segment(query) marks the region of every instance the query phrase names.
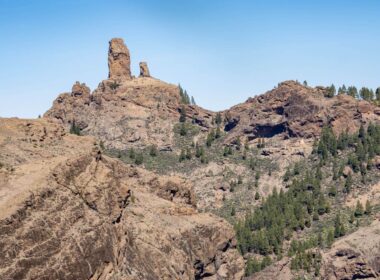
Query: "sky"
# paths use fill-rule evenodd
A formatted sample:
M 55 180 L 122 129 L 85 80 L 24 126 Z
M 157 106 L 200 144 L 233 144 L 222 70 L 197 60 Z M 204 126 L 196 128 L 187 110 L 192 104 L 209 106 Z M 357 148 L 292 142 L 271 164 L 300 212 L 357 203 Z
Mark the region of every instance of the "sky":
M 380 0 L 321 0 L 317 1 L 293 0 L 286 1 L 272 0 L 250 1 L 228 0 L 138 0 L 134 1 L 122 0 L 67 0 L 63 1 L 33 0 L 0 0 L 0 117 L 10 117 L 35 118 L 47 111 L 58 94 L 70 91 L 75 81 L 85 82 L 93 91 L 108 74 L 107 59 L 108 41 L 115 36 L 123 38 L 131 53 L 132 71 L 137 77 L 139 61 L 147 61 L 151 75 L 164 81 L 176 84 L 180 83 L 195 99 L 198 105 L 211 110 L 222 110 L 244 101 L 249 97 L 263 93 L 285 80 L 307 80 L 310 85 L 329 85 L 333 83 L 337 86 L 343 84 L 376 88 L 380 86 Z

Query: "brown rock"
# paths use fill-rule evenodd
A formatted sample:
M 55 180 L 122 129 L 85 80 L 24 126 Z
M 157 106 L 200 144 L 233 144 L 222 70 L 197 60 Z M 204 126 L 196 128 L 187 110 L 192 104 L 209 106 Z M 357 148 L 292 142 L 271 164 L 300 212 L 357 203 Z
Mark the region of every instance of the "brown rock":
M 110 79 L 102 81 L 92 94 L 84 84 L 76 83 L 73 88 L 71 93 L 63 93 L 55 100 L 51 109 L 43 116 L 62 124 L 68 129 L 73 121 L 86 134 L 93 135 L 108 148 L 124 150 L 132 146 L 141 148 L 154 144 L 160 150 L 172 150 L 174 139 L 174 127 L 178 122 L 180 111 L 182 106 L 178 86 L 166 83 L 157 79 L 130 79 L 129 52 L 121 39 L 111 39 L 110 44 L 109 57 Z M 188 105 L 186 111 L 188 118 L 193 120 L 196 124 L 207 129 L 211 124 L 213 113 L 196 106 Z M 143 77 L 148 77 L 149 71 L 145 63 L 141 63 L 141 73 Z
M 350 166 L 345 166 L 343 170 L 343 173 L 344 177 L 348 177 L 349 175 L 353 175 L 353 171 Z
M 130 54 L 128 49 L 123 40 L 119 38 L 113 38 L 109 43 L 108 61 L 109 73 L 109 78 L 117 80 L 128 80 L 132 79 L 130 65 Z
M 74 97 L 78 96 L 82 96 L 88 98 L 90 95 L 90 88 L 85 85 L 87 84 L 83 83 L 81 85 L 81 83 L 77 81 L 73 86 L 72 89 L 71 96 L 75 96 Z
M 148 66 L 146 62 L 141 62 L 139 63 L 140 71 L 140 77 L 150 77 L 150 74 Z
M 249 98 L 246 102 L 235 106 L 224 112 L 227 122 L 224 129 L 230 133 L 225 142 L 233 142 L 236 138 L 244 136 L 250 140 L 257 138 L 269 138 L 278 136 L 281 139 L 292 137 L 314 138 L 319 136 L 324 125 L 331 125 L 336 134 L 346 131 L 353 133 L 357 131 L 362 123 L 366 125 L 370 122 L 379 122 L 380 119 L 376 112 L 376 106 L 366 101 L 359 101 L 349 96 L 341 95 L 331 98 L 325 97 L 326 88 L 322 87 L 310 88 L 312 87 L 306 87 L 295 81 L 287 81 L 281 83 L 274 89 L 264 94 L 253 98 Z
M 207 278 L 240 280 L 244 273 L 244 262 L 237 250 L 233 229 L 227 222 L 211 214 L 198 213 L 194 207 L 194 196 L 191 184 L 184 179 L 173 176 L 162 177 L 145 170 L 139 169 L 103 155 L 99 158 L 93 137 L 62 134 L 63 128 L 45 119 L 30 121 L 0 118 L 0 140 L 2 144 L 2 162 L 7 165 L 13 165 L 17 171 L 9 177 L 5 171 L 0 172 L 0 279 L 12 280 L 31 279 L 105 280 L 176 279 L 202 279 Z M 27 139 L 39 139 L 41 135 L 47 139 L 36 145 Z M 13 141 L 3 141 L 11 136 Z M 35 152 L 35 156 L 30 156 L 30 150 Z
M 375 157 L 372 161 L 375 166 L 379 169 L 380 169 L 380 156 L 375 156 Z

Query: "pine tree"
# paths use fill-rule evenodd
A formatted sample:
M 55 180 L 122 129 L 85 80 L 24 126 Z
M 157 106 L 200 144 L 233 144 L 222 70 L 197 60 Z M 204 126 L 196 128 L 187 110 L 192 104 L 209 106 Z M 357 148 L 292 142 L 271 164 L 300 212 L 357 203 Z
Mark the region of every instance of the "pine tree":
M 337 190 L 335 185 L 331 185 L 329 189 L 328 194 L 330 196 L 335 197 L 337 193 Z
M 340 217 L 340 214 L 338 213 L 335 219 L 334 226 L 334 236 L 335 238 L 339 238 L 341 235 L 342 237 L 341 233 L 341 229 L 342 225 Z
M 76 124 L 75 120 L 73 120 L 71 124 L 70 131 L 71 134 L 74 134 L 80 136 L 81 134 L 81 130 Z
M 323 236 L 321 232 L 321 230 L 318 234 L 317 241 L 318 246 L 321 248 L 323 248 L 324 244 L 324 241 Z
M 328 89 L 327 94 L 326 92 L 326 97 L 330 98 L 334 97 L 336 93 L 336 89 L 333 83 Z
M 283 180 L 284 182 L 288 182 L 291 176 L 291 172 L 289 168 L 289 166 L 286 170 L 285 175 L 284 173 Z
M 342 87 L 339 87 L 338 91 L 338 95 L 345 94 L 347 94 L 347 90 L 345 85 L 343 83 Z
M 363 215 L 364 214 L 364 210 L 363 206 L 359 200 L 358 200 L 356 205 L 355 214 L 354 212 L 355 217 L 359 217 Z
M 355 220 L 355 216 L 354 211 L 352 211 L 349 218 L 349 223 L 352 224 L 353 224 Z
M 221 130 L 219 126 L 218 126 L 215 133 L 215 139 L 217 139 L 221 137 Z
M 186 159 L 190 160 L 192 157 L 191 151 L 190 148 L 187 148 L 186 151 Z
M 363 212 L 367 215 L 371 214 L 372 210 L 372 207 L 369 200 L 366 201 L 365 212 Z
M 193 96 L 191 96 L 191 103 L 192 105 L 196 105 L 196 104 L 195 100 Z
M 344 187 L 344 192 L 348 194 L 349 193 L 351 192 L 352 184 L 352 178 L 351 173 L 349 173 L 346 179 Z
M 359 93 L 361 98 L 364 100 L 370 101 L 373 100 L 374 96 L 373 90 L 365 87 L 361 88 L 361 89 Z
M 179 122 L 184 123 L 186 120 L 186 110 L 185 106 L 182 106 L 180 111 L 180 115 Z
M 155 157 L 156 157 L 158 152 L 157 150 L 157 146 L 155 145 L 151 145 L 150 148 L 149 152 L 150 156 Z
M 132 147 L 129 151 L 129 158 L 131 159 L 135 159 L 135 152 L 133 148 Z
M 231 210 L 231 214 L 230 212 L 231 216 L 235 216 L 236 214 L 236 210 L 234 206 L 232 206 Z
M 329 230 L 327 235 L 326 242 L 327 247 L 329 247 L 330 248 L 334 241 L 334 230 L 330 229 L 332 230 Z
M 140 153 L 137 153 L 135 157 L 135 164 L 137 165 L 141 165 L 143 162 L 143 155 L 140 151 Z
M 223 156 L 227 157 L 229 153 L 228 147 L 226 146 L 224 147 Z
M 180 128 L 180 135 L 182 136 L 186 136 L 187 134 L 187 129 L 185 123 L 181 123 Z
M 207 136 L 206 143 L 207 147 L 210 147 L 215 138 L 215 134 L 214 130 L 211 130 L 209 134 Z
M 181 152 L 179 158 L 179 162 L 181 162 L 185 160 L 186 158 L 186 153 L 184 149 L 181 149 Z
M 203 152 L 200 159 L 201 161 L 201 163 L 208 163 L 208 160 L 204 153 Z
M 260 199 L 260 195 L 257 191 L 255 194 L 255 199 L 256 201 Z
M 349 86 L 347 91 L 347 95 L 352 96 L 354 98 L 358 98 L 358 91 L 356 87 L 354 86 Z
M 215 121 L 218 126 L 220 126 L 222 122 L 222 118 L 220 113 L 218 112 L 216 115 Z

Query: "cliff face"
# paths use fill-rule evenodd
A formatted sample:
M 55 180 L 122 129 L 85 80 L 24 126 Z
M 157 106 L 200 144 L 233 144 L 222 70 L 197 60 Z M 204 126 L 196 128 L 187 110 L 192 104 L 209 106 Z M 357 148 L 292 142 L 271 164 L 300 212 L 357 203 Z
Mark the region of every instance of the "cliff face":
M 3 167 L 0 172 L 0 214 L 0 246 L 2 253 L 0 257 L 0 279 L 205 279 L 241 279 L 244 262 L 235 248 L 234 231 L 226 222 L 210 214 L 200 214 L 196 212 L 192 186 L 186 180 L 175 177 L 160 177 L 150 172 L 130 166 L 104 156 L 98 150 L 93 138 L 67 135 L 55 124 L 42 120 L 32 121 L 1 119 L 0 137 L 3 153 L 1 160 Z
M 376 122 L 380 120 L 380 109 L 377 107 L 365 101 L 359 101 L 349 96 L 343 95 L 339 95 L 332 98 L 323 97 L 328 89 L 321 87 L 312 88 L 304 86 L 294 81 L 289 81 L 278 84 L 278 87 L 262 95 L 249 99 L 244 103 L 235 106 L 224 112 L 227 117 L 227 122 L 224 129 L 229 132 L 229 141 L 238 137 L 245 137 L 251 140 L 262 137 L 266 138 L 270 138 L 278 136 L 282 138 L 297 137 L 310 138 L 319 136 L 323 126 L 329 124 L 337 134 L 346 131 L 353 133 L 357 131 L 361 124 L 367 124 L 371 121 Z
M 380 229 L 380 222 L 376 220 L 369 225 L 362 227 L 357 231 L 346 236 L 334 243 L 332 247 L 323 251 L 322 253 L 321 274 L 315 279 L 343 280 L 348 279 L 379 279 L 380 275 L 380 236 L 378 233 Z M 272 279 L 287 280 L 297 278 L 297 271 L 290 270 L 290 259 L 286 257 L 281 261 L 250 277 L 246 278 L 248 280 L 267 280 Z

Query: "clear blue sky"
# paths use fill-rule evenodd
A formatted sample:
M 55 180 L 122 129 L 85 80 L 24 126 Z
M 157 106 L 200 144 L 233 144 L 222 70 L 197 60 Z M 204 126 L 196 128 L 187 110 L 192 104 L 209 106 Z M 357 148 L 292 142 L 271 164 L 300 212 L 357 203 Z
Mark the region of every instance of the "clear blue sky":
M 186 1 L 162 0 L 110 1 L 82 0 L 47 1 L 37 0 L 0 0 L 0 116 L 36 117 L 46 111 L 59 93 L 69 91 L 76 80 L 87 83 L 93 91 L 99 82 L 107 77 L 107 50 L 109 38 L 123 37 L 131 52 L 133 72 L 138 75 L 138 61 L 147 60 L 152 75 L 165 81 L 182 84 L 201 106 L 214 110 L 224 109 L 274 87 L 278 82 L 289 79 L 307 80 L 311 85 L 350 84 L 375 88 L 380 85 L 380 0 L 283 1 L 265 0 L 258 1 L 190 0 Z

